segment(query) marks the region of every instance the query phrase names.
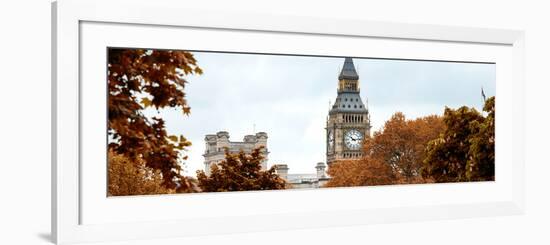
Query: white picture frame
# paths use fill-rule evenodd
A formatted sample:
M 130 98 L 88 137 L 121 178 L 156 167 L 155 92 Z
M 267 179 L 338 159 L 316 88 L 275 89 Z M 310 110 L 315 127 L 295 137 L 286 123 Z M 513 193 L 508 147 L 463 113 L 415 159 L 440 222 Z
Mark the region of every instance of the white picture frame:
M 525 107 L 523 71 L 524 61 L 524 35 L 522 31 L 428 25 L 288 16 L 272 16 L 233 12 L 211 12 L 186 9 L 187 4 L 176 0 L 148 1 L 144 0 L 124 1 L 63 0 L 52 3 L 52 193 L 52 238 L 58 244 L 82 242 L 161 238 L 184 236 L 349 225 L 368 224 L 520 214 L 524 212 L 524 113 Z M 506 161 L 510 162 L 508 170 L 509 176 L 499 189 L 502 193 L 492 199 L 442 202 L 419 202 L 399 203 L 400 199 L 394 199 L 395 204 L 385 208 L 380 207 L 317 209 L 307 212 L 300 211 L 300 206 L 293 207 L 295 212 L 283 212 L 275 213 L 267 208 L 264 213 L 204 216 L 198 215 L 186 218 L 151 220 L 131 220 L 122 216 L 115 220 L 96 220 L 90 223 L 83 222 L 83 206 L 92 206 L 97 199 L 88 200 L 83 194 L 82 141 L 83 120 L 81 83 L 83 27 L 85 23 L 104 23 L 140 26 L 151 28 L 161 27 L 201 29 L 216 31 L 234 30 L 243 32 L 275 34 L 279 33 L 348 38 L 369 38 L 393 40 L 438 42 L 452 44 L 494 45 L 508 47 L 510 51 L 507 84 L 505 93 L 513 96 L 513 101 L 507 96 L 501 102 L 497 100 L 497 108 L 504 104 L 510 120 L 505 123 L 511 132 L 500 138 L 508 142 Z M 218 199 L 231 199 L 247 197 L 252 201 L 258 199 L 286 200 L 306 195 L 313 198 L 340 199 L 352 196 L 356 190 L 348 188 L 336 190 L 317 190 L 313 192 L 277 192 L 237 194 L 222 194 Z M 449 185 L 405 187 L 401 186 L 377 188 L 374 192 L 387 193 L 403 193 L 400 189 L 417 191 L 428 195 L 447 191 L 466 192 L 475 190 L 492 191 L 493 186 L 474 183 L 464 183 L 467 185 Z M 176 202 L 175 197 L 157 197 L 138 201 L 152 208 L 162 202 Z M 133 202 L 131 198 L 126 198 L 122 204 Z

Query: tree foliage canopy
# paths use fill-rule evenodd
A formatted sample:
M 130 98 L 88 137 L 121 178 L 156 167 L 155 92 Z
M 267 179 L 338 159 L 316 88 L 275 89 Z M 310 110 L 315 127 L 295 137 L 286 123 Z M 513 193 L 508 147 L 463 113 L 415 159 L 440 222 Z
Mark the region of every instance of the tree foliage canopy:
M 420 176 L 420 171 L 425 154 L 425 147 L 430 140 L 436 138 L 442 131 L 444 126 L 440 117 L 436 116 L 428 116 L 412 120 L 407 120 L 403 113 L 397 112 L 386 122 L 382 130 L 375 132 L 372 138 L 365 139 L 364 146 L 364 158 L 357 160 L 350 160 L 342 161 L 332 164 L 329 168 L 329 175 L 333 178 L 327 183 L 326 187 L 337 186 L 355 186 L 378 185 L 396 184 L 405 183 L 422 183 L 431 181 Z
M 439 138 L 432 140 L 428 145 L 426 158 L 424 161 L 423 176 L 428 176 L 432 178 L 437 182 L 449 182 L 472 181 L 494 180 L 494 135 L 495 97 L 491 97 L 485 102 L 484 111 L 489 112 L 486 117 L 474 109 L 465 106 L 455 110 L 446 107 L 443 119 L 446 128 Z
M 414 120 L 407 120 L 402 112 L 396 112 L 385 124 L 381 131 L 375 132 L 373 138 L 365 140 L 365 148 L 369 157 L 390 165 L 395 172 L 400 175 L 409 180 L 417 177 L 420 173 L 420 169 L 422 166 L 422 162 L 425 157 L 425 149 L 428 142 L 437 137 L 443 130 L 444 126 L 441 117 L 433 115 L 419 118 Z
M 150 107 L 157 109 L 166 108 L 180 108 L 184 114 L 190 114 L 190 108 L 185 98 L 184 88 L 187 82 L 184 78 L 185 75 L 194 74 L 202 74 L 202 70 L 197 66 L 196 61 L 191 53 L 184 51 L 124 49 L 111 48 L 108 53 L 108 132 L 110 141 L 109 148 L 118 154 L 123 155 L 132 161 L 143 161 L 147 167 L 160 171 L 163 178 L 163 185 L 167 188 L 176 189 L 180 192 L 189 191 L 191 186 L 187 179 L 180 175 L 182 161 L 187 157 L 180 157 L 180 151 L 191 145 L 184 136 L 168 135 L 166 131 L 163 119 L 156 117 L 149 119 L 143 113 L 143 109 Z
M 396 174 L 389 165 L 374 158 L 367 157 L 359 160 L 348 160 L 338 161 L 330 165 L 328 172 L 331 178 L 323 187 L 342 187 L 361 186 L 384 185 L 394 184 L 399 181 L 399 175 Z
M 108 196 L 144 195 L 151 194 L 165 194 L 174 193 L 174 190 L 166 188 L 162 185 L 163 180 L 160 171 L 147 167 L 144 162 L 140 160 L 136 161 L 132 161 L 123 155 L 114 153 L 113 151 L 108 151 Z
M 262 154 L 262 147 L 253 150 L 252 154 L 246 154 L 242 151 L 237 154 L 230 154 L 227 148 L 225 154 L 225 159 L 218 164 L 212 165 L 209 177 L 201 170 L 197 171 L 197 176 L 200 188 L 205 192 L 245 191 L 250 190 L 268 190 L 285 189 L 286 182 L 276 174 L 275 168 L 273 167 L 266 171 L 261 171 L 261 163 L 264 158 Z
M 487 114 L 487 115 L 483 123 L 473 126 L 478 128 L 478 132 L 469 139 L 470 148 L 468 153 L 470 157 L 468 158 L 466 175 L 469 180 L 474 181 L 494 180 L 495 168 L 495 97 L 492 97 L 487 100 L 483 109 Z

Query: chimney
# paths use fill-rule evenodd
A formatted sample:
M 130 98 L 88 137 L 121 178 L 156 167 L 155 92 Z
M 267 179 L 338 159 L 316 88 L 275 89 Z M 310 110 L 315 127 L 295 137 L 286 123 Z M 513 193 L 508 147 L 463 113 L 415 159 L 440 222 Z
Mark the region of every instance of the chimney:
M 280 177 L 286 180 L 287 180 L 289 167 L 285 164 L 278 164 L 274 166 L 276 167 L 275 168 L 276 172 L 279 176 Z
M 317 178 L 321 179 L 322 178 L 326 178 L 326 172 L 325 174 L 326 166 L 323 162 L 318 162 L 316 166 Z

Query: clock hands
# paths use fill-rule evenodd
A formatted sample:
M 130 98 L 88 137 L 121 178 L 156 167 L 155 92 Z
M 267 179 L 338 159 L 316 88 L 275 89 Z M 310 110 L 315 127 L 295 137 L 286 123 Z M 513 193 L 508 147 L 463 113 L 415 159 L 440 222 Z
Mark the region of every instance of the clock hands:
M 352 130 L 346 133 L 346 137 L 345 139 L 347 146 L 351 149 L 355 149 L 359 147 L 360 145 L 361 140 L 362 142 L 363 137 L 360 132 Z

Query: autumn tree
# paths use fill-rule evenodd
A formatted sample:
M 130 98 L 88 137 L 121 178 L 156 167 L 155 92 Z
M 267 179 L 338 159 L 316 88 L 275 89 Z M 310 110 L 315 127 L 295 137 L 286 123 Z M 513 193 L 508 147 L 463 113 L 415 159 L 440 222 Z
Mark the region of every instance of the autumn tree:
M 168 135 L 165 129 L 165 123 L 163 119 L 158 117 L 148 118 L 143 113 L 143 109 L 150 107 L 157 110 L 164 108 L 173 108 L 181 110 L 184 115 L 190 114 L 190 107 L 186 101 L 184 89 L 187 82 L 184 77 L 191 74 L 201 74 L 202 70 L 197 66 L 196 61 L 191 53 L 184 51 L 129 49 L 110 48 L 108 52 L 108 121 L 109 149 L 116 153 L 124 156 L 132 162 L 142 162 L 148 167 L 155 170 L 159 170 L 163 179 L 163 186 L 170 189 L 175 189 L 179 192 L 186 192 L 191 190 L 189 181 L 180 174 L 182 162 L 187 158 L 179 153 L 191 144 L 184 136 Z
M 422 161 L 425 157 L 425 148 L 429 141 L 438 137 L 443 130 L 444 126 L 440 117 L 434 115 L 419 118 L 412 120 L 407 120 L 403 113 L 397 112 L 386 122 L 381 130 L 374 133 L 373 137 L 365 139 L 363 147 L 364 155 L 363 159 L 341 161 L 331 164 L 328 172 L 332 179 L 325 186 L 358 186 L 415 183 L 420 183 L 433 182 L 429 178 L 423 178 L 420 174 L 420 170 L 422 166 Z
M 443 119 L 446 128 L 439 138 L 432 140 L 428 145 L 422 175 L 431 177 L 437 182 L 454 182 L 471 181 L 490 180 L 494 179 L 494 102 L 495 98 L 491 97 L 485 102 L 484 111 L 488 112 L 488 116 L 484 117 L 481 113 L 474 109 L 464 106 L 455 110 L 446 107 Z
M 479 130 L 469 139 L 470 147 L 468 154 L 469 156 L 467 163 L 466 176 L 470 181 L 475 181 L 494 180 L 495 168 L 495 97 L 493 96 L 486 101 L 483 110 L 488 113 L 483 123 L 476 122 L 471 126 Z
M 425 149 L 429 141 L 438 137 L 443 130 L 444 126 L 440 117 L 434 115 L 418 118 L 414 120 L 407 120 L 402 112 L 396 112 L 385 124 L 382 130 L 374 133 L 374 137 L 365 141 L 365 149 L 368 153 L 369 157 L 390 165 L 395 172 L 405 178 L 407 182 L 419 177 L 423 159 L 425 158 Z
M 174 189 L 168 189 L 162 185 L 163 179 L 160 170 L 154 170 L 146 166 L 142 160 L 133 161 L 121 154 L 117 154 L 111 150 L 108 153 L 108 196 L 144 195 L 149 194 L 165 194 L 174 193 Z
M 362 186 L 385 185 L 393 184 L 398 182 L 400 176 L 396 174 L 389 165 L 374 158 L 366 157 L 359 160 L 344 160 L 335 162 L 330 165 L 328 172 L 331 178 L 325 185 L 324 187 L 341 187 Z
M 218 164 L 211 165 L 210 175 L 207 176 L 203 170 L 197 171 L 197 178 L 199 183 L 199 187 L 205 192 L 245 191 L 250 190 L 266 190 L 285 189 L 286 182 L 276 174 L 275 168 L 273 167 L 266 171 L 261 171 L 261 163 L 264 158 L 262 154 L 263 146 L 253 150 L 252 154 L 246 154 L 242 151 L 236 154 L 232 154 L 225 148 L 225 159 Z

